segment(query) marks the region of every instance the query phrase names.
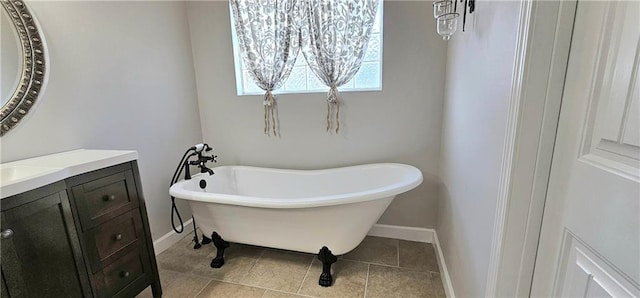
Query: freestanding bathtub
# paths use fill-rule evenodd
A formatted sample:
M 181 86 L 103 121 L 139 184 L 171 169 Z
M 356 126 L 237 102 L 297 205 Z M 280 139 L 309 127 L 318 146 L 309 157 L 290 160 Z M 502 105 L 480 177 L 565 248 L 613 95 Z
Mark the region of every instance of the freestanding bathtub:
M 170 194 L 177 198 L 188 200 L 197 224 L 205 235 L 210 235 L 215 231 L 227 241 L 311 253 L 316 253 L 325 245 L 336 255 L 342 255 L 354 249 L 364 238 L 397 194 L 411 190 L 422 182 L 422 174 L 416 167 L 402 164 L 384 163 L 320 170 L 291 170 L 238 166 L 225 166 L 213 168 L 215 175 L 203 174 L 194 175 L 191 180 L 183 180 L 170 187 Z M 206 180 L 206 187 L 201 189 L 202 180 Z

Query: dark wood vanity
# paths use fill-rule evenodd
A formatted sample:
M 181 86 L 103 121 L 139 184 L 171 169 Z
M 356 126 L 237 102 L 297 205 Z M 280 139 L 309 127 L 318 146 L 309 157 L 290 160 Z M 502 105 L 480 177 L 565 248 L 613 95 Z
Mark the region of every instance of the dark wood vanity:
M 148 286 L 152 287 L 154 297 L 160 297 L 162 293 L 139 174 L 137 162 L 135 160 L 80 174 L 22 193 L 1 200 L 1 247 L 2 297 L 134 297 Z

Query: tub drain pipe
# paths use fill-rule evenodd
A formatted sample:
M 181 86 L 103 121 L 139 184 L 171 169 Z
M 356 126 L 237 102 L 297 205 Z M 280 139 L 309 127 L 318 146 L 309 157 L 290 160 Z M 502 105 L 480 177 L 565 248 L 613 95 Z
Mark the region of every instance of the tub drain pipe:
M 195 219 L 192 215 L 192 220 L 194 235 L 193 241 L 195 242 L 194 247 L 194 249 L 198 249 L 202 247 L 202 246 L 199 240 L 196 228 Z
M 189 148 L 183 155 L 176 169 L 172 178 L 170 186 L 177 182 L 178 182 L 179 178 L 182 173 L 183 169 L 186 169 L 186 173 L 189 173 L 188 164 L 186 161 L 191 157 L 196 155 L 204 149 L 210 147 L 206 144 L 198 144 Z M 172 204 L 171 209 L 171 221 L 172 227 L 175 232 L 179 234 L 184 231 L 184 224 L 178 209 L 175 202 L 175 197 L 171 196 L 170 195 Z M 194 233 L 194 238 L 191 240 L 195 242 L 194 249 L 199 249 L 204 244 L 212 243 L 210 239 L 203 235 L 202 243 L 200 242 L 197 234 L 195 218 L 192 215 L 192 221 Z M 175 221 L 175 216 L 179 220 L 180 228 L 177 227 Z M 194 152 L 190 154 L 191 150 Z

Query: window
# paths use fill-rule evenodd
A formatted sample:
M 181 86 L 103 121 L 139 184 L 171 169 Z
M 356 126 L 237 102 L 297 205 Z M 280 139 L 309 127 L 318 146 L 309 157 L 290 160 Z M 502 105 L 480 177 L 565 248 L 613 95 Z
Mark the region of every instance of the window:
M 376 14 L 376 19 L 372 29 L 369 43 L 360 68 L 352 80 L 339 88 L 340 92 L 349 91 L 373 91 L 382 89 L 382 32 L 383 0 L 378 0 L 378 10 Z M 279 94 L 290 93 L 300 93 L 327 92 L 329 88 L 322 83 L 313 73 L 307 65 L 304 55 L 300 52 L 289 76 L 282 86 L 275 93 Z M 238 46 L 235 28 L 231 19 L 232 36 L 237 92 L 238 95 L 256 95 L 265 93 L 260 88 L 256 86 L 248 73 L 240 55 L 240 50 Z M 232 12 L 230 17 L 233 18 Z

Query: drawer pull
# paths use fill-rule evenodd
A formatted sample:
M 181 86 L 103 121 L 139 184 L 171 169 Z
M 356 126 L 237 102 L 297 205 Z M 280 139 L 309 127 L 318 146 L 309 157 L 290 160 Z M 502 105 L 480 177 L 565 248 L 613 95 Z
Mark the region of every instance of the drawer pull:
M 120 272 L 120 277 L 123 278 L 128 278 L 130 275 L 131 274 L 127 271 L 124 271 Z
M 5 229 L 7 230 L 3 230 L 0 234 L 0 237 L 3 239 L 8 239 L 12 237 L 14 233 L 12 229 Z
M 112 194 L 113 195 L 107 195 L 103 196 L 102 200 L 106 202 L 113 201 L 114 201 L 116 197 Z
M 123 238 L 122 234 L 118 234 L 116 235 L 115 235 L 113 239 L 116 241 L 118 241 L 122 240 L 122 236 Z

